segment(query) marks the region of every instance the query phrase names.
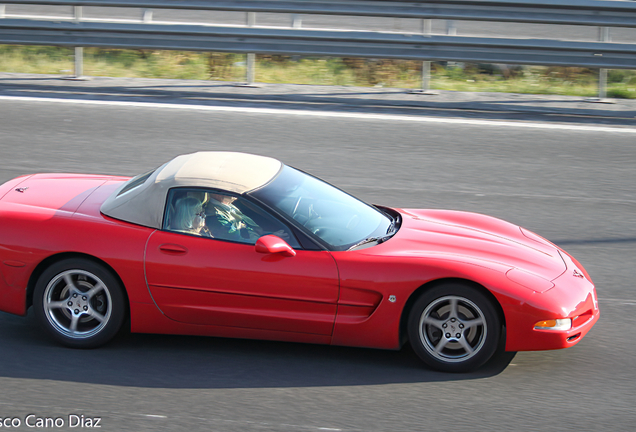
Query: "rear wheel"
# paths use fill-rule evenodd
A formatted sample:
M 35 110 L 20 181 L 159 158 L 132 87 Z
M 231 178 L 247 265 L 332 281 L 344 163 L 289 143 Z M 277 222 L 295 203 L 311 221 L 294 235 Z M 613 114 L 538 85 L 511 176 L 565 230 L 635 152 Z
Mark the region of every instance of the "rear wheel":
M 427 365 L 438 370 L 449 372 L 465 372 L 473 370 L 484 364 L 496 351 L 501 332 L 501 324 L 492 302 L 476 288 L 458 283 L 449 283 L 432 288 L 426 292 L 415 302 L 409 316 L 408 327 L 409 340 L 414 350 Z
M 102 266 L 89 260 L 79 258 L 64 260 L 54 264 L 45 270 L 36 283 L 33 302 L 36 316 L 42 325 L 55 340 L 67 346 L 78 348 L 93 348 L 104 344 L 113 338 L 122 326 L 125 316 L 125 297 L 120 283 L 109 271 Z

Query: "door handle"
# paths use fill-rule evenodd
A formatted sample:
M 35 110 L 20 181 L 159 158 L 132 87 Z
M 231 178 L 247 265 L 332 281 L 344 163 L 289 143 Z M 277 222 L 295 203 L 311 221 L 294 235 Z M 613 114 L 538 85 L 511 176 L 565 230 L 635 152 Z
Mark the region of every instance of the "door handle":
M 159 246 L 159 250 L 163 252 L 164 253 L 172 255 L 182 255 L 187 253 L 188 252 L 187 248 L 184 247 L 179 245 L 173 244 L 163 244 Z

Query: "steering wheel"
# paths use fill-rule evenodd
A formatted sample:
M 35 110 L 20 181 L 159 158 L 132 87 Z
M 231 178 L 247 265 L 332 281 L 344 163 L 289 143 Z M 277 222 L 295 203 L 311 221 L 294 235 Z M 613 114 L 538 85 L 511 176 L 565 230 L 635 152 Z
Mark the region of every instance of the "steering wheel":
M 302 196 L 303 195 L 299 196 L 296 202 L 292 211 L 292 217 L 294 217 L 295 216 L 298 209 L 301 201 L 302 201 Z
M 300 209 L 300 205 L 304 197 L 300 196 L 297 200 L 292 211 L 292 218 L 297 221 L 304 226 L 305 226 L 311 217 L 311 212 L 309 211 L 307 215 L 302 213 L 306 213 Z
M 320 218 L 320 215 L 315 211 L 313 207 L 313 203 L 311 203 L 307 206 L 306 211 L 300 208 L 304 197 L 299 196 L 296 202 L 292 211 L 292 217 L 296 220 L 305 225 L 313 219 Z
M 309 215 L 308 214 L 309 218 L 308 220 L 316 219 L 321 217 L 314 209 L 313 203 L 309 205 L 308 211 Z

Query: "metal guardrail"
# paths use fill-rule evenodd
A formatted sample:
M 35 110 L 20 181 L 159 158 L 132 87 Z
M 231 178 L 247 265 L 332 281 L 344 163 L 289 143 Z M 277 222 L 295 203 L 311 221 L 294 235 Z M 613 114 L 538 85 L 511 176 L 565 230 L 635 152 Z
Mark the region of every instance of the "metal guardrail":
M 240 1 L 180 0 L 0 0 L 3 4 L 75 6 L 75 21 L 0 18 L 0 44 L 14 44 L 132 48 L 242 52 L 248 53 L 248 82 L 254 81 L 249 76 L 254 53 L 411 59 L 426 61 L 441 60 L 450 61 L 590 67 L 604 69 L 636 69 L 636 44 L 612 43 L 604 30 L 602 42 L 584 42 L 530 39 L 491 38 L 430 35 L 430 19 L 450 19 L 581 25 L 636 28 L 636 3 L 620 1 L 573 0 L 438 0 L 384 1 L 362 0 L 246 0 Z M 422 34 L 404 34 L 368 31 L 344 31 L 292 28 L 255 28 L 255 12 L 274 12 L 296 14 L 307 14 L 399 17 L 423 19 Z M 146 18 L 149 9 L 224 10 L 247 12 L 246 27 L 181 24 L 157 24 Z M 146 9 L 143 23 L 88 22 L 81 20 L 81 6 L 122 7 Z
M 570 0 L 424 0 L 398 1 L 350 0 L 228 0 L 221 1 L 208 0 L 5 0 L 1 3 L 22 4 L 116 7 L 130 7 L 147 9 L 208 10 L 281 13 L 386 17 L 428 19 L 469 20 L 575 25 L 627 27 L 636 28 L 636 4 L 624 1 Z
M 614 43 L 565 41 L 526 39 L 512 39 L 403 34 L 351 31 L 324 31 L 293 29 L 278 29 L 247 27 L 212 27 L 193 25 L 135 24 L 82 22 L 54 22 L 31 20 L 5 19 L 0 21 L 0 42 L 11 44 L 110 47 L 136 49 L 159 49 L 250 53 L 406 59 L 419 60 L 446 60 L 467 62 L 510 63 L 542 65 L 572 65 L 597 68 L 636 68 L 636 45 Z

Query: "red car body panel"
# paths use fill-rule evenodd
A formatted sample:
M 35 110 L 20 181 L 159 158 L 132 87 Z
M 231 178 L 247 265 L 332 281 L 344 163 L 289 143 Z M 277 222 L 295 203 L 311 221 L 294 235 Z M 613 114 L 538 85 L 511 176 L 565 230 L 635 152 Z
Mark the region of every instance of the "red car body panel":
M 217 325 L 279 331 L 293 331 L 302 333 L 332 335 L 338 297 L 338 275 L 335 263 L 328 251 L 299 251 L 295 257 L 286 257 L 281 254 L 268 254 L 258 253 L 253 245 L 228 242 L 170 232 L 156 231 L 148 241 L 146 256 L 146 275 L 150 291 L 158 307 L 170 318 L 180 322 L 207 325 Z
M 296 256 L 258 253 L 254 246 L 151 229 L 101 215 L 100 206 L 127 177 L 64 175 L 39 175 L 14 178 L 0 187 L 0 310 L 24 316 L 28 305 L 28 292 L 46 261 L 63 254 L 80 254 L 96 258 L 112 268 L 127 290 L 132 332 L 221 336 L 396 349 L 402 345 L 401 324 L 409 302 L 425 284 L 456 278 L 478 284 L 498 303 L 507 332 L 506 349 L 512 351 L 565 348 L 579 342 L 599 317 L 595 288 L 585 270 L 563 250 L 536 235 L 504 221 L 472 213 L 436 210 L 398 210 L 404 219 L 398 233 L 382 244 L 352 251 L 338 252 L 298 250 Z M 573 318 L 573 328 L 567 331 L 535 330 L 533 325 L 540 320 Z
M 324 344 L 330 344 L 331 336 L 326 336 L 288 331 L 280 331 L 264 330 L 240 327 L 187 324 L 168 319 L 154 304 L 134 304 L 134 317 L 131 317 L 131 331 L 139 333 L 170 334 L 201 336 L 209 336 L 250 339 L 275 340 L 279 341 Z

